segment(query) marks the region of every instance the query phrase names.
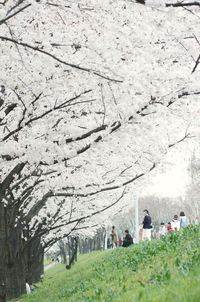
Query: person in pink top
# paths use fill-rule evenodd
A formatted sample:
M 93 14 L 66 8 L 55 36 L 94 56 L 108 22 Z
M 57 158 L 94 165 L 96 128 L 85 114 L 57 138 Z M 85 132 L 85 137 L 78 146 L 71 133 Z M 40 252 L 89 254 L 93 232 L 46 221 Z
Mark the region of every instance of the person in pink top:
M 167 231 L 165 226 L 164 222 L 162 222 L 159 227 L 159 230 L 157 235 L 157 239 L 159 239 L 166 234 Z

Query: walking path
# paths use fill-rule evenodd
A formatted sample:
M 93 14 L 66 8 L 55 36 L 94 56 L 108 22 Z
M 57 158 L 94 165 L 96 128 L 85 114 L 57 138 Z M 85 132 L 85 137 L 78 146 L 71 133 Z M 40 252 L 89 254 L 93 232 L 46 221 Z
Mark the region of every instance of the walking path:
M 56 262 L 53 262 L 49 264 L 45 266 L 44 267 L 44 272 L 51 268 L 57 264 Z

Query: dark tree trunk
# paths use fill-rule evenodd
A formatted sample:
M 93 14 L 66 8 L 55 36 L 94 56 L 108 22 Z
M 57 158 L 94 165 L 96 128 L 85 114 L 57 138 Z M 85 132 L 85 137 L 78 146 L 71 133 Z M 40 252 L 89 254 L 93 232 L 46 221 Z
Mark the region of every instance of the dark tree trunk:
M 78 245 L 78 238 L 76 237 L 70 237 L 70 243 L 69 248 L 70 252 L 69 257 L 69 265 L 66 265 L 66 268 L 69 269 L 70 269 L 72 265 L 73 265 L 75 261 L 77 261 Z
M 44 274 L 44 253 L 42 250 L 35 258 L 35 260 L 32 264 L 30 273 L 31 277 L 30 283 L 34 283 L 39 282 Z
M 11 199 L 6 207 L 3 201 L 7 193 L 7 191 L 14 179 L 14 175 L 20 173 L 25 165 L 24 163 L 20 163 L 15 166 L 0 184 L 0 302 L 4 302 L 8 299 L 16 297 L 20 295 L 25 292 L 25 278 L 24 265 L 22 262 L 22 258 L 20 254 L 20 250 L 22 243 L 21 236 L 21 232 L 19 228 L 14 228 L 15 217 L 15 211 L 14 204 Z
M 2 203 L 0 203 L 0 302 L 5 302 L 6 300 L 6 278 L 5 280 L 6 271 L 5 262 L 6 264 L 5 253 L 5 232 L 5 228 L 4 211 L 4 207 Z M 0 200 L 1 202 L 1 198 Z
M 67 248 L 65 242 L 62 240 L 59 241 L 59 246 L 61 258 L 63 263 L 66 264 L 67 262 L 67 257 L 66 250 Z
M 26 279 L 26 263 L 22 253 L 22 250 L 24 242 L 21 238 L 21 233 L 20 228 L 9 229 L 8 224 L 7 226 L 7 233 L 5 249 L 6 257 L 6 294 L 8 299 L 15 298 L 26 292 L 26 285 L 25 287 Z
M 10 299 L 15 298 L 26 292 L 26 288 L 25 283 L 26 283 L 25 272 L 25 265 L 23 262 L 22 256 L 21 258 L 16 258 L 14 262 L 10 264 L 10 263 L 7 264 L 6 277 L 6 289 L 7 299 Z
M 44 249 L 41 244 L 41 240 L 40 236 L 35 238 L 31 238 L 31 241 L 25 247 L 23 255 L 26 260 L 26 280 L 27 278 L 29 284 L 35 283 L 40 281 L 42 276 L 44 273 Z
M 67 257 L 66 253 L 63 253 L 62 255 L 63 263 L 66 264 L 67 262 Z
M 25 267 L 20 252 L 22 243 L 20 230 L 16 228 L 17 229 L 9 229 L 8 211 L 6 207 L 5 208 L 1 202 L 0 207 L 0 302 L 4 302 L 8 299 L 14 298 L 19 296 L 25 292 Z

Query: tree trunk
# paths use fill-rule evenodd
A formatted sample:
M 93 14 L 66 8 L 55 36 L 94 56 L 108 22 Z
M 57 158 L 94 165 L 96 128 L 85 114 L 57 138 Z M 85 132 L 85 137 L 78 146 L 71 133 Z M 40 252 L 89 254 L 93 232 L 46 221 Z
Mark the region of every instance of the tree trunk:
M 24 265 L 22 257 L 15 259 L 14 263 L 10 264 L 10 263 L 7 264 L 6 277 L 6 298 L 9 299 L 15 298 L 26 292 L 26 288 L 25 283 L 26 283 L 25 272 L 25 265 Z
M 28 281 L 30 277 L 30 284 L 34 283 L 39 282 L 44 274 L 44 252 L 42 249 L 39 254 L 34 257 L 32 263 L 29 273 L 29 274 Z
M 0 302 L 4 302 L 8 299 L 17 297 L 25 292 L 25 274 L 24 265 L 22 261 L 22 257 L 20 257 L 19 251 L 21 242 L 19 242 L 20 236 L 18 237 L 17 231 L 9 233 L 8 229 L 7 214 L 7 210 L 1 202 L 0 207 Z
M 5 257 L 5 245 L 6 247 L 5 240 L 5 228 L 4 211 L 4 207 L 2 203 L 0 203 L 0 302 L 5 302 L 6 300 L 6 278 L 5 280 L 6 271 L 5 262 L 6 264 Z M 1 198 L 0 200 L 1 202 Z
M 24 259 L 26 259 L 26 278 L 29 284 L 35 283 L 40 281 L 42 276 L 44 273 L 44 249 L 41 244 L 41 238 L 39 237 L 35 237 L 37 238 L 32 238 L 32 239 L 25 247 L 23 254 Z
M 0 302 L 4 302 L 8 299 L 15 298 L 26 292 L 25 283 L 25 263 L 21 253 L 21 249 L 23 244 L 21 237 L 21 233 L 20 228 L 12 228 L 9 223 L 9 213 L 8 208 L 3 205 L 3 203 L 0 203 Z
M 22 262 L 22 258 L 19 252 L 21 247 L 22 242 L 21 237 L 21 233 L 19 229 L 14 229 L 13 225 L 14 217 L 13 218 L 8 215 L 13 211 L 12 203 L 5 206 L 3 199 L 5 198 L 7 190 L 10 186 L 13 181 L 14 175 L 20 173 L 24 167 L 25 163 L 20 163 L 15 166 L 0 184 L 0 302 L 4 302 L 8 299 L 16 297 L 20 295 L 25 292 L 25 277 L 24 266 Z
M 67 262 L 67 258 L 66 251 L 67 247 L 64 241 L 62 240 L 60 240 L 58 244 L 60 251 L 61 258 L 63 263 L 66 264 Z

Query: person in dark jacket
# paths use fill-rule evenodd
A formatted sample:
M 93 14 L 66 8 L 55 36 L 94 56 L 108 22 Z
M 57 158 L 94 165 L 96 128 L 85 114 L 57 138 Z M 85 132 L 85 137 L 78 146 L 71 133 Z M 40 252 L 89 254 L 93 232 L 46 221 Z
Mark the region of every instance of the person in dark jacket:
M 149 216 L 149 212 L 146 208 L 144 211 L 143 227 L 143 237 L 142 235 L 143 239 L 142 237 L 143 240 L 148 240 L 150 241 L 151 240 L 151 236 L 152 222 L 150 214 Z
M 130 235 L 128 230 L 125 230 L 125 237 L 124 237 L 122 246 L 125 247 L 127 247 L 133 244 L 133 239 L 131 235 Z

